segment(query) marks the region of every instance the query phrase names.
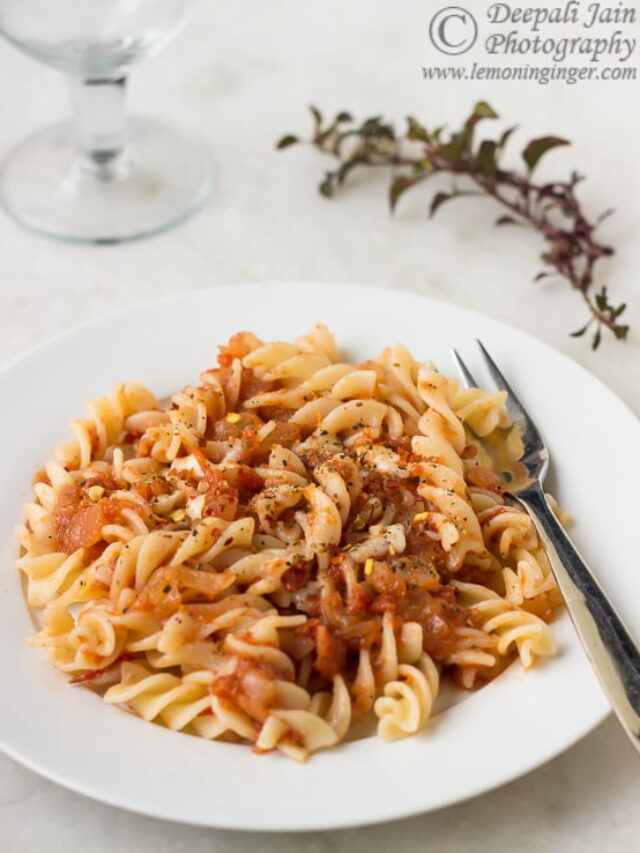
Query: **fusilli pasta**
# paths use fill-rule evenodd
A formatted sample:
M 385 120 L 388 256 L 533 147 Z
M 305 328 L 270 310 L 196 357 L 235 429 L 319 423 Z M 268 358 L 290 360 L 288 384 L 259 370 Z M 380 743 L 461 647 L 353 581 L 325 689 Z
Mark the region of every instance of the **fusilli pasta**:
M 547 623 L 561 600 L 530 517 L 507 499 L 504 483 L 475 439 L 497 444 L 510 425 L 504 407 L 505 395 L 460 387 L 398 345 L 359 365 L 341 361 L 332 333 L 319 324 L 295 342 L 266 343 L 244 331 L 219 348 L 218 365 L 202 373 L 200 386 L 187 386 L 162 405 L 141 383 L 126 382 L 90 405 L 90 417 L 72 422 L 74 440 L 55 449 L 53 460 L 35 476 L 33 497 L 17 530 L 28 605 L 44 611 L 41 629 L 29 642 L 45 648 L 56 668 L 145 720 L 202 738 L 249 742 L 257 753 L 275 750 L 297 761 L 347 738 L 354 721 L 371 717 L 381 737 L 392 740 L 419 732 L 432 713 L 441 677 L 452 676 L 466 689 L 494 677 L 517 656 L 527 668 L 556 649 Z

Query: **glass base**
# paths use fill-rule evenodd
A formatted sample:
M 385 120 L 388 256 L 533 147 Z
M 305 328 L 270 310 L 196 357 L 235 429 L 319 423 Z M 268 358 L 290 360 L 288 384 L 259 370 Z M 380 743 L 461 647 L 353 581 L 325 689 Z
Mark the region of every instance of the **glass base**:
M 210 194 L 211 176 L 209 157 L 204 147 L 156 121 L 133 118 L 129 125 L 129 145 L 118 161 L 102 166 L 89 159 L 83 161 L 73 143 L 72 126 L 68 123 L 47 128 L 24 141 L 10 153 L 0 170 L 0 201 L 10 215 L 23 225 L 44 235 L 70 241 L 96 243 L 114 243 L 144 237 L 169 228 L 183 220 L 200 207 Z

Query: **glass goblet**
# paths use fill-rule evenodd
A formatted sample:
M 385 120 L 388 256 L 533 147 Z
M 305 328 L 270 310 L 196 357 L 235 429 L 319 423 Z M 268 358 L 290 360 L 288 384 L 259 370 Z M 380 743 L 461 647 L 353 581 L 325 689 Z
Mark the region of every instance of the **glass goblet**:
M 17 221 L 35 231 L 65 240 L 95 243 L 114 243 L 155 233 L 179 223 L 202 204 L 210 192 L 210 164 L 205 148 L 158 121 L 136 118 L 126 121 L 125 108 L 126 75 L 130 66 L 160 49 L 181 28 L 198 0 L 0 0 L 0 33 L 20 49 L 43 62 L 66 73 L 73 111 L 72 120 L 46 128 L 19 144 L 0 167 L 0 202 Z

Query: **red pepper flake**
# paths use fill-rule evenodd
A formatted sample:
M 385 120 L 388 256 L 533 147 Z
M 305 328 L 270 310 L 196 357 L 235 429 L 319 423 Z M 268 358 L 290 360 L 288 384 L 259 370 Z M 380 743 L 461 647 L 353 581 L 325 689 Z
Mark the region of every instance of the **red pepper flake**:
M 87 671 L 71 678 L 68 682 L 74 684 L 91 680 L 119 666 L 121 663 L 135 659 L 135 655 L 131 654 L 123 654 L 110 664 L 104 667 Z

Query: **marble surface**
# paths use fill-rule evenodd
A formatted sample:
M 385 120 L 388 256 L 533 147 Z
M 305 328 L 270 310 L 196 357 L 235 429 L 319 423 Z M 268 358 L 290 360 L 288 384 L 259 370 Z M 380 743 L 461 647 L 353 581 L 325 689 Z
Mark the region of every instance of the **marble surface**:
M 78 323 L 159 295 L 225 283 L 267 280 L 316 280 L 366 282 L 422 292 L 487 312 L 546 340 L 588 368 L 640 413 L 640 347 L 637 279 L 640 177 L 634 140 L 639 132 L 638 83 L 538 86 L 533 83 L 424 83 L 420 69 L 426 61 L 426 29 L 430 11 L 442 4 L 397 0 L 392 6 L 360 0 L 311 0 L 303 5 L 293 0 L 219 0 L 203 3 L 184 32 L 158 57 L 136 68 L 130 87 L 131 110 L 166 118 L 203 138 L 211 147 L 217 170 L 215 195 L 203 212 L 174 231 L 146 241 L 114 247 L 88 247 L 60 244 L 31 235 L 0 215 L 0 250 L 3 272 L 0 288 L 0 363 L 46 337 Z M 307 130 L 306 104 L 312 101 L 330 111 L 347 107 L 363 115 L 382 111 L 396 119 L 411 111 L 435 124 L 460 120 L 476 98 L 489 99 L 500 113 L 521 126 L 520 138 L 552 131 L 574 140 L 574 147 L 550 155 L 543 172 L 562 175 L 575 167 L 588 175 L 581 194 L 589 210 L 617 209 L 601 231 L 617 250 L 604 272 L 613 295 L 628 302 L 633 333 L 625 346 L 606 338 L 595 355 L 583 341 L 566 335 L 584 321 L 580 299 L 562 283 L 531 284 L 540 247 L 533 236 L 522 230 L 493 230 L 490 204 L 475 199 L 457 202 L 426 224 L 420 193 L 406 200 L 393 220 L 385 210 L 383 177 L 356 177 L 341 199 L 329 204 L 314 191 L 324 165 L 313 151 L 301 149 L 277 154 L 272 143 L 283 132 Z M 438 813 L 369 829 L 293 836 L 217 832 L 162 823 L 93 803 L 43 780 L 0 755 L 0 844 L 3 851 L 104 851 L 123 848 L 139 851 L 348 851 L 364 846 L 370 850 L 507 851 L 640 851 L 639 764 L 614 721 L 608 720 L 586 739 L 548 765 L 506 787 Z M 61 78 L 3 43 L 0 47 L 0 157 L 29 132 L 64 115 L 68 108 Z

